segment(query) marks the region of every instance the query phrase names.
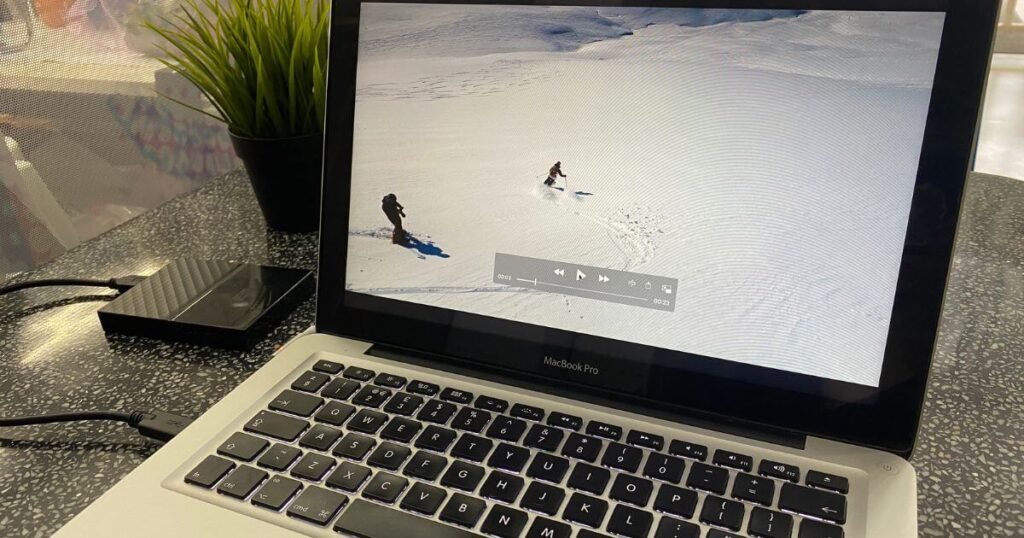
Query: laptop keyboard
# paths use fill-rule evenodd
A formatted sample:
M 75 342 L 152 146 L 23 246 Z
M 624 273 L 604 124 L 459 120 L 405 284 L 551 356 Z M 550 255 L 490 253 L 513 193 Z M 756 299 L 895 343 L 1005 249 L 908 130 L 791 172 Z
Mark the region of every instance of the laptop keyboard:
M 245 423 L 185 476 L 184 483 L 269 511 L 345 535 L 367 538 L 461 538 L 485 535 L 501 538 L 594 538 L 612 536 L 627 538 L 842 538 L 850 483 L 848 478 L 747 455 L 583 418 L 555 409 L 543 409 L 472 392 L 469 387 L 443 386 L 321 359 Z

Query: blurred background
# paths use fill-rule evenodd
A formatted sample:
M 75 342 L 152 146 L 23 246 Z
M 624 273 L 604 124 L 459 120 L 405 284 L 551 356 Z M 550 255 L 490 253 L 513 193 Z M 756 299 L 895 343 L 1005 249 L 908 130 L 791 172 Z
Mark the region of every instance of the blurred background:
M 180 8 L 177 0 L 0 0 L 0 173 L 0 282 L 44 263 L 75 246 L 169 200 L 200 187 L 213 178 L 238 167 L 225 126 L 159 96 L 166 95 L 190 104 L 200 104 L 199 92 L 159 63 L 159 44 L 141 22 L 171 16 Z M 985 106 L 976 166 L 978 171 L 1024 179 L 1024 0 L 1004 0 Z

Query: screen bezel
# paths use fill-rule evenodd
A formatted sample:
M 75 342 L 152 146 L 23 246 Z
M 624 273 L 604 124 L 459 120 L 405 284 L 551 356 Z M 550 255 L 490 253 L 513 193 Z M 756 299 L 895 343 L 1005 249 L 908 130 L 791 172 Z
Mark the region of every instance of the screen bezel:
M 549 328 L 345 291 L 356 67 L 360 2 L 335 1 L 333 6 L 325 147 L 317 315 L 317 331 L 428 353 L 444 361 L 495 372 L 509 378 L 556 387 L 568 384 L 577 390 L 678 415 L 710 415 L 736 422 L 878 448 L 909 457 L 916 435 L 954 241 L 966 174 L 971 164 L 999 0 L 820 0 L 606 1 L 429 0 L 415 3 L 609 6 L 946 12 L 945 22 L 879 388 L 875 388 Z M 542 365 L 544 356 L 597 365 L 605 375 L 589 382 Z

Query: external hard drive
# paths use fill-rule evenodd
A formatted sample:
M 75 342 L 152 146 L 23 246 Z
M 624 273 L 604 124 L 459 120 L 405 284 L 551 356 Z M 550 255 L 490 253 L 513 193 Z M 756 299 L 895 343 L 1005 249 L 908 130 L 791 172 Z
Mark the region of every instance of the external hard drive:
M 232 262 L 179 259 L 166 266 L 101 309 L 98 314 L 103 328 L 106 332 L 148 337 L 166 340 L 190 342 L 217 347 L 248 348 L 311 294 L 315 286 L 312 271 Z

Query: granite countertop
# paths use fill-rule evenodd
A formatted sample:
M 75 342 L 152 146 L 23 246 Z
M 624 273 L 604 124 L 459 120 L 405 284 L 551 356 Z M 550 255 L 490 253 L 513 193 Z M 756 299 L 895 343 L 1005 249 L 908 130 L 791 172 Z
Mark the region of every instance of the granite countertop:
M 918 447 L 912 461 L 918 472 L 920 532 L 922 536 L 1024 536 L 1024 437 L 1021 419 L 1024 404 L 1024 181 L 977 175 L 971 180 Z M 0 415 L 9 416 L 89 409 L 161 409 L 196 418 L 267 361 L 278 346 L 313 323 L 313 302 L 308 300 L 252 351 L 238 352 L 119 336 L 105 337 L 94 312 L 110 297 L 107 291 L 53 288 L 27 291 L 0 298 Z M 78 247 L 25 277 L 105 277 L 152 273 L 174 258 L 189 257 L 315 268 L 316 234 L 292 235 L 267 232 L 245 177 L 233 173 L 197 192 L 171 202 Z M 49 536 L 159 448 L 121 424 L 95 422 L 15 428 L 0 431 L 0 536 Z

